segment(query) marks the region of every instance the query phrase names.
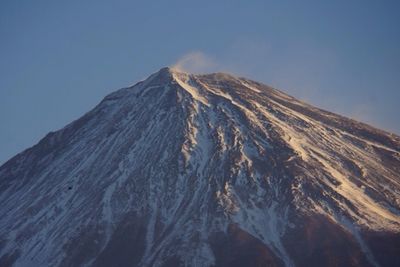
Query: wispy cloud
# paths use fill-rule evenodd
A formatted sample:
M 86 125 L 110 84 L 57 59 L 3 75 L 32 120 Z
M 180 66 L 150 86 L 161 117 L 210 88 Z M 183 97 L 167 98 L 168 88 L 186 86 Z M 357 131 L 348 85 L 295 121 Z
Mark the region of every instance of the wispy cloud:
M 215 59 L 211 57 L 200 51 L 195 51 L 187 53 L 180 58 L 171 67 L 178 70 L 183 72 L 196 73 L 206 73 L 215 72 L 218 68 L 219 65 Z

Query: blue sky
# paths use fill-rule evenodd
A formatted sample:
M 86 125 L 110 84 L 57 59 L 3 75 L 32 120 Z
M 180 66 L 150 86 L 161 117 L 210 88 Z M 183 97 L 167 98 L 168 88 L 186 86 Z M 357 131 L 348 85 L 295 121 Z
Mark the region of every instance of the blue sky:
M 0 7 L 0 163 L 40 140 L 47 132 L 57 130 L 89 110 L 107 94 L 117 89 L 137 82 L 164 66 L 173 64 L 183 58 L 192 60 L 187 68 L 200 72 L 225 71 L 248 77 L 276 87 L 312 104 L 368 123 L 395 133 L 400 134 L 400 28 L 400 1 L 344 1 L 340 0 L 334 1 L 170 1 L 52 1 L 2 0 Z

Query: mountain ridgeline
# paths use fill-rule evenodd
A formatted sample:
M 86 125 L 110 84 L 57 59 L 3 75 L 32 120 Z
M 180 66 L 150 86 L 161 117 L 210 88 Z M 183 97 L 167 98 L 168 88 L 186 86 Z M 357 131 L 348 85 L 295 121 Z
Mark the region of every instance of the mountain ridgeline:
M 91 111 L 58 131 L 50 133 L 37 144 L 17 155 L 0 167 L 0 266 L 232 266 L 400 266 L 400 138 L 362 123 L 316 108 L 270 87 L 250 80 L 221 73 L 202 75 L 187 74 L 170 68 L 164 68 L 143 81 L 110 94 Z

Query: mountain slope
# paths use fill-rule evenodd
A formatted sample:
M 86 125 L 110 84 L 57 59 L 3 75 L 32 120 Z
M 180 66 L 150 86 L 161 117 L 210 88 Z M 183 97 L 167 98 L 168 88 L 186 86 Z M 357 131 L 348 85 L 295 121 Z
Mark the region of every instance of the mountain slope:
M 226 74 L 192 75 L 165 68 L 138 84 L 112 93 L 91 111 L 59 131 L 49 134 L 35 146 L 19 154 L 0 167 L 0 266 L 12 266 L 198 266 L 391 266 L 400 262 L 400 138 L 358 122 L 313 107 L 270 87 L 242 78 L 237 78 Z

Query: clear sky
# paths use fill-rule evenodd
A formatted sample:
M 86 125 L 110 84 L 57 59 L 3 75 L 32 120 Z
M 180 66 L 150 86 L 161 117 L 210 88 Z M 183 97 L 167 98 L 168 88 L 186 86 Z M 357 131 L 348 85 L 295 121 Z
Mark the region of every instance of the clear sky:
M 276 87 L 312 104 L 368 123 L 395 133 L 400 134 L 400 1 L 371 0 L 259 1 L 173 1 L 137 1 L 103 0 L 89 1 L 1 0 L 0 5 L 0 165 L 12 156 L 40 140 L 47 132 L 56 130 L 87 112 L 107 94 L 117 89 L 137 82 L 164 66 L 171 65 L 183 58 L 189 60 L 188 68 L 198 72 L 227 71 L 254 79 Z

